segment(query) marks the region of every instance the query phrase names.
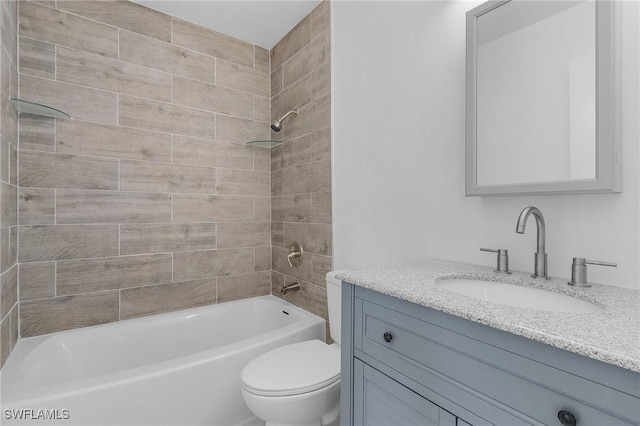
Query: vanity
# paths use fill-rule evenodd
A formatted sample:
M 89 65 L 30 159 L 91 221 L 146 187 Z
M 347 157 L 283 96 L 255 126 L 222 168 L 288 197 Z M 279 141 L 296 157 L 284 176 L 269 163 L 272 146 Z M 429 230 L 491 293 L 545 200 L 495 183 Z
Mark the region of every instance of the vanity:
M 596 284 L 588 288 L 576 288 L 559 279 L 533 279 L 526 273 L 497 274 L 491 268 L 443 260 L 430 261 L 401 268 L 349 272 L 337 276 L 343 280 L 342 316 L 342 370 L 341 421 L 343 425 L 581 425 L 640 425 L 640 303 L 638 291 Z M 561 302 L 539 307 L 520 307 L 507 301 L 485 301 L 479 296 L 461 294 L 448 287 L 449 282 L 469 279 L 480 281 L 498 281 L 505 285 L 556 294 Z M 574 299 L 595 309 L 584 311 L 569 304 L 563 309 L 562 297 Z

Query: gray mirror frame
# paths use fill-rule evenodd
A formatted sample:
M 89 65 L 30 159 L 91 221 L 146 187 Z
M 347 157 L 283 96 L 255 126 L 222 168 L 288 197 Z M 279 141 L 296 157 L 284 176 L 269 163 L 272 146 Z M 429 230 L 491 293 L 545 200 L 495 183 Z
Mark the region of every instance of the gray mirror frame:
M 616 102 L 616 44 L 615 7 L 613 1 L 596 0 L 596 174 L 596 178 L 587 180 L 547 182 L 539 183 L 477 186 L 476 151 L 477 53 L 477 18 L 482 15 L 512 0 L 487 2 L 467 12 L 466 19 L 466 145 L 465 177 L 466 196 L 501 195 L 561 194 L 580 193 L 604 193 L 621 192 L 622 176 L 620 131 L 617 113 L 619 108 Z

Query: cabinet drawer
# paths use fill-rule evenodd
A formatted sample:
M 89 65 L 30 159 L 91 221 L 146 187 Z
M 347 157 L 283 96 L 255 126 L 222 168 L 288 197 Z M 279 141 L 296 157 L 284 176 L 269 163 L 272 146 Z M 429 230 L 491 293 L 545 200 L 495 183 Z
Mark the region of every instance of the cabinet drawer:
M 521 418 L 533 424 L 560 425 L 557 414 L 561 410 L 570 411 L 576 418 L 579 426 L 593 425 L 598 426 L 639 424 L 640 400 L 633 396 L 482 342 L 482 335 L 474 339 L 430 322 L 390 309 L 366 300 L 358 300 L 355 306 L 355 348 L 429 388 L 438 389 L 438 393 L 477 413 L 483 410 L 467 404 L 477 404 L 477 397 L 503 410 L 512 410 Z
M 361 391 L 357 393 L 358 397 L 354 402 L 354 425 L 387 426 L 391 425 L 402 426 L 420 425 L 425 426 L 456 426 L 456 417 L 432 402 L 426 399 L 363 362 L 356 360 L 354 364 L 354 386 L 358 387 Z

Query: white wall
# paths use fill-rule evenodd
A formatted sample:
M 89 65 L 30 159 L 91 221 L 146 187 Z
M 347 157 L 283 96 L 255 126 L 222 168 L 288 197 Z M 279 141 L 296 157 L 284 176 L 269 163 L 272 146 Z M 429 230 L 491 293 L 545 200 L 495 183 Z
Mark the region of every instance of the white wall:
M 570 275 L 571 258 L 575 256 L 618 262 L 618 268 L 589 267 L 589 280 L 640 289 L 639 248 L 640 231 L 638 91 L 638 61 L 639 7 L 636 1 L 624 2 L 622 45 L 623 59 L 621 101 L 623 108 L 623 192 L 619 194 L 491 197 L 464 197 L 465 12 L 480 3 L 467 1 L 365 2 L 335 1 L 332 8 L 333 78 L 333 151 L 334 267 L 356 269 L 390 265 L 436 257 L 494 266 L 494 255 L 477 251 L 481 247 L 506 248 L 510 250 L 512 270 L 532 271 L 536 237 L 535 222 L 531 218 L 525 235 L 515 234 L 515 223 L 520 210 L 529 205 L 539 206 L 546 219 L 550 275 L 566 277 Z

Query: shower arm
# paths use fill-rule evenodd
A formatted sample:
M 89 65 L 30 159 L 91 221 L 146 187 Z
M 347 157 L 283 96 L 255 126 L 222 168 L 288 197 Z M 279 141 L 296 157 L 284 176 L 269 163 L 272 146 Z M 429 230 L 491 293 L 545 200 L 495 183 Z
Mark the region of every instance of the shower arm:
M 297 116 L 298 112 L 296 110 L 292 110 L 288 112 L 278 120 L 278 121 L 282 122 L 285 119 L 290 115 L 292 114 L 296 114 Z

